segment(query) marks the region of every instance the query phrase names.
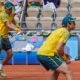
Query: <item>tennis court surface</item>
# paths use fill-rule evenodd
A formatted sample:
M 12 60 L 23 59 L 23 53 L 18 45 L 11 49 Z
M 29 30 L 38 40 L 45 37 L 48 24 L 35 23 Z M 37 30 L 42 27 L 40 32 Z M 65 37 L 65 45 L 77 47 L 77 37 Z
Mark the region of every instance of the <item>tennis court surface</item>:
M 4 79 L 0 78 L 0 80 L 50 80 L 51 75 L 51 71 L 47 71 L 40 65 L 6 65 L 5 67 L 4 65 L 4 70 L 7 75 L 7 78 Z M 72 75 L 73 73 L 74 80 L 80 80 L 80 61 L 76 61 L 72 62 L 70 65 L 69 63 L 69 67 L 72 71 Z M 66 80 L 64 76 L 61 74 L 60 75 L 58 80 Z

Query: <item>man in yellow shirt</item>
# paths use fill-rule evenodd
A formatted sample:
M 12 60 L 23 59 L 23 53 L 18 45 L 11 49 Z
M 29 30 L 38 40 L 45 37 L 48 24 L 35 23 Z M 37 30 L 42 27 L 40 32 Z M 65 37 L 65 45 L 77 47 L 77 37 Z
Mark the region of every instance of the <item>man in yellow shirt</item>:
M 22 33 L 24 31 L 21 31 L 21 29 L 16 27 L 16 26 L 17 25 L 13 24 L 14 16 L 12 13 L 13 11 L 12 10 L 13 6 L 10 2 L 6 2 L 4 5 L 5 11 L 0 14 L 0 53 L 2 49 L 6 51 L 7 54 L 5 58 L 2 62 L 3 65 L 7 64 L 8 60 L 12 57 L 12 49 L 11 44 L 8 37 L 8 33 L 10 30 L 11 29 L 16 30 L 14 31 Z M 3 72 L 1 67 L 0 72 L 0 77 L 6 77 L 6 76 Z
M 75 22 L 76 18 L 66 16 L 62 21 L 62 26 L 63 24 L 62 28 L 56 30 L 51 33 L 50 35 L 39 49 L 38 52 L 38 56 L 37 54 L 38 59 L 43 66 L 48 70 L 52 69 L 50 70 L 54 71 L 53 75 L 52 76 L 52 80 L 57 80 L 59 75 L 59 73 L 63 73 L 66 77 L 67 80 L 73 80 L 67 65 L 66 63 L 69 63 L 69 59 L 67 58 L 69 58 L 67 54 L 67 57 L 66 54 L 64 52 L 64 47 L 66 43 L 70 36 L 70 31 L 74 29 L 75 27 Z

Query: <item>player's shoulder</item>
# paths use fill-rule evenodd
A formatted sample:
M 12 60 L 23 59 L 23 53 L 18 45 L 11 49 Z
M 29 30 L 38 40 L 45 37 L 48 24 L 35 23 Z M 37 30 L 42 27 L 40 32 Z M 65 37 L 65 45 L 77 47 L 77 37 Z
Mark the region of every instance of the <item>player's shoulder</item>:
M 8 20 L 8 14 L 4 12 L 3 11 L 0 15 L 0 18 L 3 19 L 7 18 Z
M 70 32 L 65 28 L 60 28 L 59 31 L 64 32 Z
M 59 28 L 57 31 L 58 34 L 61 35 L 70 35 L 70 32 L 65 28 Z
M 7 13 L 3 12 L 1 14 L 0 12 L 0 17 L 8 16 Z

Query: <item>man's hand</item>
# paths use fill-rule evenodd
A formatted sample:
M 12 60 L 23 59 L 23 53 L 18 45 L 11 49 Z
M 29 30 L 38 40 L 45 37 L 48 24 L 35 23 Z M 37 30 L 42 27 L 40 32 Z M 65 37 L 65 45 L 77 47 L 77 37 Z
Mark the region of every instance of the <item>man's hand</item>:
M 67 58 L 66 57 L 66 62 L 67 64 L 71 63 L 70 59 L 70 55 L 66 54 L 65 54 Z
M 71 61 L 70 60 L 70 55 L 66 54 L 65 53 L 62 57 L 62 58 L 68 65 Z

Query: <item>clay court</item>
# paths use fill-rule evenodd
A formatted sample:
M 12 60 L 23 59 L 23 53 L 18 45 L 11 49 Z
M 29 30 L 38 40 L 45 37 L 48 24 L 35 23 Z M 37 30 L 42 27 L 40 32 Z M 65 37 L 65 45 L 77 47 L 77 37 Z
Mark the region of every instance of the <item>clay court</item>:
M 4 67 L 4 71 L 6 72 L 7 76 L 8 77 L 4 79 L 0 78 L 0 80 L 50 80 L 51 72 L 50 70 L 49 72 L 45 70 L 42 66 L 38 65 L 7 65 Z M 72 71 L 73 77 L 74 75 L 74 80 L 80 80 L 80 69 L 79 64 L 80 66 L 80 61 L 76 61 L 72 62 L 69 66 L 69 67 Z M 64 76 L 62 75 L 60 75 L 59 78 L 59 80 L 66 80 Z

